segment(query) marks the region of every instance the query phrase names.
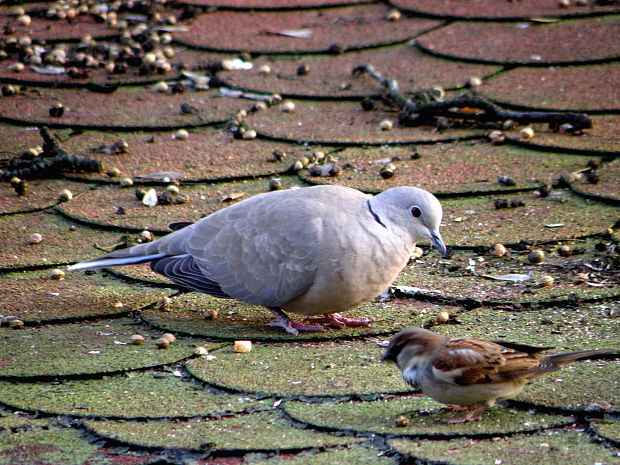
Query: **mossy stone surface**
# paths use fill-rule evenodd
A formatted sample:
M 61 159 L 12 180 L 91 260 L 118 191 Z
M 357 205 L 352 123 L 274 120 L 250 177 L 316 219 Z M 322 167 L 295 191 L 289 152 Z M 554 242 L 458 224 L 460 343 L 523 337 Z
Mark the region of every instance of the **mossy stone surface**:
M 16 433 L 0 433 L 0 464 L 5 465 L 61 464 L 66 465 L 81 465 L 85 463 L 99 463 L 91 462 L 99 452 L 99 447 L 87 441 L 79 431 L 71 429 L 52 429 L 50 430 L 28 431 Z
M 548 198 L 541 198 L 531 193 L 474 197 L 442 200 L 445 226 L 441 230 L 445 242 L 450 245 L 492 245 L 499 242 L 504 244 L 517 243 L 521 240 L 545 241 L 574 238 L 606 231 L 618 219 L 618 207 L 593 202 L 576 196 L 565 190 L 554 190 Z M 495 209 L 494 200 L 498 198 L 525 202 L 523 207 L 500 209 Z M 555 224 L 563 224 L 559 227 L 547 227 Z
M 38 266 L 38 267 L 65 264 L 90 258 L 99 252 L 93 245 L 117 242 L 119 234 L 82 227 L 51 212 L 37 212 L 39 213 L 0 216 L 0 234 L 3 253 L 0 256 L 0 267 L 6 271 L 23 267 Z M 28 237 L 35 232 L 43 235 L 43 241 L 37 244 L 29 244 Z
M 439 421 L 459 416 L 463 413 L 441 410 L 443 405 L 424 397 L 409 397 L 387 400 L 378 400 L 370 402 L 356 402 L 311 404 L 299 402 L 288 402 L 285 409 L 294 419 L 308 423 L 315 427 L 321 427 L 339 430 L 369 433 L 420 436 L 498 435 L 524 431 L 533 431 L 550 427 L 569 424 L 574 421 L 571 417 L 555 415 L 539 414 L 496 407 L 480 413 L 480 421 L 457 424 L 444 424 Z M 402 427 L 397 426 L 395 420 L 404 415 L 410 422 L 408 426 Z
M 478 465 L 484 463 L 499 463 L 515 465 L 528 465 L 532 463 L 543 465 L 591 465 L 597 463 L 609 465 L 619 462 L 613 450 L 595 443 L 583 432 L 572 431 L 550 430 L 531 436 L 517 435 L 510 437 L 478 441 L 466 439 L 457 439 L 449 441 L 422 441 L 399 439 L 388 440 L 390 446 L 411 459 L 462 465 Z
M 588 3 L 584 5 L 577 5 L 571 4 L 571 8 L 565 8 L 557 2 L 551 1 L 529 0 L 522 0 L 518 2 L 494 3 L 492 8 L 480 8 L 485 2 L 462 2 L 458 0 L 450 0 L 435 2 L 428 2 L 424 0 L 391 0 L 390 3 L 396 7 L 412 13 L 434 16 L 464 19 L 511 19 L 516 20 L 521 19 L 525 20 L 534 17 L 549 17 L 556 18 L 578 16 L 586 16 L 593 13 L 606 12 L 617 12 L 617 5 L 600 3 Z
M 63 280 L 50 279 L 50 269 L 30 272 L 18 272 L 0 275 L 0 307 L 0 322 L 14 317 L 26 322 L 38 322 L 102 316 L 121 315 L 137 310 L 157 300 L 164 295 L 168 295 L 173 291 L 149 288 L 145 286 L 122 282 L 105 276 L 105 272 L 99 271 L 87 274 L 78 272 L 67 272 Z M 37 305 L 32 305 L 34 299 Z
M 216 351 L 214 360 L 199 359 L 193 360 L 187 364 L 189 371 L 198 378 L 213 385 L 237 391 L 265 393 L 270 395 L 289 396 L 301 395 L 318 396 L 390 393 L 406 391 L 399 373 L 380 360 L 383 350 L 373 342 L 341 342 L 337 343 L 295 344 L 255 344 L 251 353 L 234 353 L 231 347 Z
M 609 317 L 609 304 L 602 303 L 587 306 L 573 307 L 556 307 L 516 311 L 511 309 L 493 308 L 480 308 L 458 314 L 455 318 L 455 324 L 436 325 L 433 330 L 451 338 L 460 337 L 475 337 L 494 340 L 514 341 L 536 346 L 553 346 L 549 353 L 594 349 L 612 349 L 620 347 L 620 333 L 616 319 Z
M 0 109 L 0 117 L 23 124 L 46 124 L 58 127 L 69 127 L 122 129 L 187 127 L 202 126 L 228 120 L 240 109 L 249 109 L 252 105 L 238 99 L 224 98 L 215 90 L 167 95 L 155 97 L 158 93 L 150 86 L 133 88 L 122 87 L 109 94 L 103 94 L 84 89 L 64 89 L 26 88 L 10 99 L 3 99 L 3 105 Z M 67 109 L 61 119 L 49 116 L 49 106 L 60 102 Z M 184 102 L 198 109 L 194 114 L 185 114 L 180 111 L 180 106 Z
M 508 255 L 500 258 L 463 251 L 455 251 L 452 257 L 448 260 L 437 257 L 437 252 L 433 251 L 428 255 L 412 262 L 399 274 L 394 283 L 394 287 L 405 286 L 420 288 L 421 293 L 436 297 L 444 297 L 450 299 L 474 299 L 484 303 L 512 303 L 565 301 L 573 299 L 597 299 L 618 297 L 618 284 L 612 266 L 608 271 L 602 270 L 600 277 L 591 276 L 592 285 L 578 281 L 578 274 L 589 270 L 582 265 L 596 259 L 604 263 L 613 263 L 613 258 L 608 255 L 598 255 L 589 251 L 569 258 L 559 257 L 553 252 L 555 245 L 548 250 L 543 264 L 534 265 L 527 262 L 527 250 L 524 254 L 513 251 Z M 527 280 L 519 282 L 492 279 L 513 274 L 529 276 Z M 539 284 L 547 275 L 555 281 L 549 286 L 543 286 Z
M 380 4 L 350 7 L 310 10 L 264 12 L 218 11 L 200 15 L 189 24 L 187 30 L 178 32 L 175 37 L 180 43 L 209 50 L 224 52 L 240 51 L 265 53 L 274 52 L 328 52 L 336 45 L 342 50 L 350 50 L 402 42 L 440 24 L 438 21 L 419 18 L 403 18 L 396 22 L 391 22 L 386 19 L 389 6 Z M 279 31 L 299 30 L 310 31 L 309 36 L 301 40 L 287 40 Z M 229 26 L 235 24 L 233 38 Z
M 231 131 L 224 129 L 199 128 L 191 130 L 187 140 L 174 139 L 175 131 L 116 133 L 89 131 L 72 138 L 63 145 L 66 150 L 77 155 L 94 157 L 105 162 L 108 167 L 118 168 L 124 176 L 134 177 L 148 175 L 159 172 L 177 172 L 183 174 L 179 181 L 205 181 L 254 176 L 263 176 L 284 171 L 298 158 L 307 153 L 311 149 L 257 139 L 250 140 L 234 139 Z M 120 154 L 105 154 L 93 149 L 105 146 L 109 147 L 117 141 L 122 141 L 128 144 L 127 152 Z M 271 153 L 277 149 L 287 154 L 283 161 L 277 161 Z M 78 177 L 87 177 L 91 179 L 106 179 L 105 175 L 91 175 L 79 173 Z M 133 178 L 137 183 L 143 179 Z M 131 193 L 135 188 L 125 189 Z M 149 153 L 148 158 L 143 155 Z
M 359 102 L 295 100 L 295 111 L 291 113 L 282 112 L 277 106 L 251 115 L 246 118 L 246 123 L 260 134 L 279 140 L 285 140 L 290 142 L 305 141 L 315 144 L 367 145 L 379 145 L 395 143 L 432 143 L 440 141 L 454 141 L 462 138 L 483 137 L 483 131 L 467 129 L 452 129 L 441 132 L 430 126 L 414 127 L 399 127 L 397 123 L 398 114 L 381 106 L 372 111 L 364 111 Z M 384 120 L 390 120 L 393 124 L 392 130 L 382 131 L 379 124 Z
M 0 402 L 18 409 L 32 411 L 34 410 L 53 414 L 79 416 L 97 416 L 121 418 L 161 418 L 203 416 L 214 416 L 234 412 L 265 407 L 270 403 L 264 400 L 258 401 L 243 396 L 212 393 L 199 383 L 180 378 L 169 371 L 160 371 L 135 372 L 93 380 L 69 380 L 61 382 L 18 383 L 0 382 Z
M 55 377 L 103 374 L 173 363 L 192 355 L 196 341 L 178 340 L 168 348 L 163 350 L 156 347 L 154 339 L 150 339 L 143 328 L 130 319 L 122 318 L 116 320 L 87 323 L 47 326 L 18 330 L 0 327 L 0 344 L 1 348 L 0 367 L 0 377 L 13 379 L 37 377 L 51 378 Z M 130 336 L 136 333 L 144 333 L 147 337 L 143 345 L 136 346 L 129 343 Z
M 413 46 L 407 44 L 387 48 L 377 54 L 377 50 L 364 50 L 337 55 L 309 55 L 302 58 L 286 56 L 262 56 L 253 60 L 254 68 L 249 71 L 232 71 L 221 75 L 224 80 L 233 85 L 253 90 L 295 96 L 332 98 L 378 96 L 384 93 L 386 89 L 368 75 L 353 76 L 352 71 L 358 65 L 372 63 L 376 70 L 388 77 L 397 81 L 403 89 L 442 87 L 445 89 L 462 87 L 470 76 L 486 76 L 500 70 L 497 66 L 453 62 L 428 55 Z M 297 75 L 297 69 L 302 61 L 309 69 L 308 74 L 301 76 Z M 260 68 L 267 64 L 272 71 L 268 74 L 260 74 Z M 416 73 L 411 73 L 411 66 L 415 64 Z
M 367 465 L 395 465 L 399 463 L 396 457 L 388 456 L 383 453 L 376 450 L 360 446 L 353 445 L 347 448 L 341 448 L 323 451 L 303 451 L 291 458 L 287 458 L 282 461 L 278 460 L 278 457 L 269 458 L 264 460 L 251 460 L 246 458 L 248 464 L 265 465 L 274 465 L 278 464 L 295 465 L 325 465 L 344 464 Z
M 499 74 L 488 80 L 481 86 L 477 90 L 485 96 L 500 104 L 546 110 L 595 111 L 600 113 L 620 109 L 620 96 L 608 89 L 617 88 L 620 84 L 619 63 L 567 67 L 521 67 Z M 570 93 L 564 90 L 571 89 Z
M 339 437 L 310 431 L 293 427 L 276 412 L 260 412 L 247 415 L 242 415 L 216 420 L 204 420 L 177 422 L 139 422 L 85 421 L 86 427 L 98 435 L 133 445 L 177 449 L 219 450 L 232 451 L 259 451 L 296 450 L 316 447 L 348 444 L 359 441 L 350 437 Z
M 266 308 L 248 305 L 236 300 L 220 299 L 203 294 L 190 293 L 173 297 L 169 311 L 162 311 L 155 308 L 149 308 L 142 311 L 141 316 L 146 322 L 157 327 L 198 337 L 216 338 L 226 340 L 244 339 L 274 341 L 292 341 L 348 338 L 392 333 L 408 326 L 417 326 L 440 310 L 439 306 L 428 303 L 403 300 L 393 300 L 386 302 L 371 302 L 343 314 L 348 317 L 371 317 L 375 321 L 366 327 L 334 329 L 328 328 L 322 332 L 301 332 L 295 336 L 286 333 L 282 328 L 269 326 L 269 322 L 275 318 Z M 302 321 L 304 317 L 290 313 L 291 318 L 296 321 Z M 216 319 L 209 319 L 212 311 L 217 311 Z
M 134 230 L 148 229 L 154 232 L 169 233 L 168 224 L 178 221 L 197 221 L 207 215 L 251 196 L 269 191 L 269 179 L 254 179 L 214 184 L 184 185 L 180 186 L 180 193 L 188 197 L 189 202 L 181 204 L 147 206 L 135 197 L 135 189 L 128 189 L 117 186 L 103 186 L 87 193 L 60 207 L 62 211 L 71 217 L 90 223 L 94 226 L 101 224 L 115 226 L 121 231 L 127 228 Z M 283 180 L 283 188 L 289 188 L 302 185 L 300 180 L 290 177 Z M 165 191 L 165 186 L 153 187 L 159 195 Z M 116 212 L 118 207 L 125 209 L 125 214 L 120 215 Z M 99 204 L 101 208 L 92 207 Z
M 517 24 L 510 22 L 483 22 L 459 21 L 426 34 L 418 39 L 417 44 L 435 53 L 461 60 L 471 60 L 505 64 L 573 63 L 604 60 L 615 58 L 620 52 L 620 45 L 607 43 L 606 38 L 617 33 L 617 18 L 608 17 L 567 20 L 541 26 L 525 23 Z M 594 44 L 592 48 L 581 47 L 582 41 Z M 551 42 L 554 46 L 548 47 Z
M 613 441 L 616 443 L 620 443 L 620 421 L 616 420 L 609 418 L 611 419 L 604 419 L 592 422 L 592 427 L 595 432 L 601 436 L 605 438 Z
M 15 190 L 9 183 L 0 182 L 0 214 L 26 212 L 30 212 L 50 208 L 57 204 L 59 194 L 63 189 L 68 189 L 75 194 L 85 190 L 87 186 L 64 180 L 46 179 L 40 180 L 26 180 L 29 191 L 29 195 L 18 195 Z M 0 125 L 0 131 L 5 130 Z
M 437 194 L 455 193 L 492 192 L 518 188 L 524 189 L 537 187 L 562 174 L 583 168 L 584 161 L 578 157 L 569 155 L 547 154 L 521 148 L 506 146 L 494 146 L 487 142 L 477 141 L 464 141 L 460 143 L 397 147 L 347 148 L 331 156 L 337 158 L 336 165 L 342 166 L 348 163 L 353 168 L 345 169 L 339 177 L 313 176 L 308 172 L 304 172 L 304 179 L 309 182 L 323 184 L 337 184 L 355 188 L 366 192 L 377 193 L 393 187 L 405 185 L 419 187 Z M 381 170 L 389 162 L 393 163 L 396 169 L 393 177 L 384 180 L 380 174 Z M 509 177 L 516 182 L 516 187 L 508 187 L 497 182 L 499 176 Z M 532 177 L 532 165 L 537 167 L 537 174 Z

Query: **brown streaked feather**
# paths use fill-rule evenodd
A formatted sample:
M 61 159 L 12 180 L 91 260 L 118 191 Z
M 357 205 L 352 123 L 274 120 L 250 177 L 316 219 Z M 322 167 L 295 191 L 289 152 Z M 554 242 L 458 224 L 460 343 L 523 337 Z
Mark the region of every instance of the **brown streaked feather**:
M 454 378 L 455 383 L 462 385 L 481 384 L 504 381 L 529 374 L 535 376 L 539 373 L 553 370 L 550 363 L 545 366 L 541 366 L 541 356 L 535 354 L 541 349 L 527 346 L 527 350 L 535 352 L 533 353 L 522 352 L 491 341 L 472 338 L 450 340 L 442 352 L 432 364 L 437 369 L 443 371 L 450 371 L 462 368 L 462 373 Z

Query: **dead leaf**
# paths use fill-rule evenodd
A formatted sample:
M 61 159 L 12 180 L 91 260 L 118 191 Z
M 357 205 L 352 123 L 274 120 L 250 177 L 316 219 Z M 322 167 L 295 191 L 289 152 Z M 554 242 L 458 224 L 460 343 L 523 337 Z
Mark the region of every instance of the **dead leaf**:
M 516 282 L 522 282 L 531 279 L 531 276 L 527 274 L 508 274 L 504 275 L 479 275 L 482 277 L 489 279 L 501 281 Z
M 240 198 L 246 195 L 245 194 L 244 192 L 236 192 L 238 193 L 233 193 L 223 196 L 220 200 L 223 202 L 228 202 L 239 199 Z

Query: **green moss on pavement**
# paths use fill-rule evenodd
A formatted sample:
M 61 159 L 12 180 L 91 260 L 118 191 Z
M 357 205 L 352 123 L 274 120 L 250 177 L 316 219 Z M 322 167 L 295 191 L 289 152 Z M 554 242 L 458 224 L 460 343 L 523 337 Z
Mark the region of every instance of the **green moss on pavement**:
M 85 421 L 86 427 L 98 435 L 137 446 L 198 449 L 203 450 L 262 451 L 295 450 L 313 447 L 348 444 L 358 440 L 348 437 L 339 437 L 291 427 L 280 415 L 273 412 L 262 412 L 222 419 L 179 422 L 137 422 Z
M 587 435 L 576 431 L 556 431 L 543 432 L 532 436 L 517 435 L 505 438 L 494 438 L 490 440 L 479 440 L 459 439 L 448 441 L 423 441 L 396 439 L 388 441 L 391 447 L 404 454 L 412 460 L 426 461 L 465 465 L 495 464 L 528 465 L 535 463 L 541 465 L 569 464 L 574 465 L 591 465 L 597 463 L 609 465 L 619 462 L 613 450 L 593 443 Z
M 143 328 L 130 319 L 121 318 L 112 321 L 48 326 L 18 330 L 0 327 L 0 345 L 2 352 L 0 359 L 0 377 L 7 378 L 38 377 L 54 377 L 102 374 L 172 363 L 185 358 L 193 354 L 196 341 L 178 340 L 166 349 L 158 349 L 154 342 L 155 337 L 150 338 Z M 143 345 L 130 345 L 129 340 L 131 335 L 138 332 L 146 335 L 146 340 Z M 161 333 L 154 333 L 158 338 Z
M 446 436 L 457 435 L 491 435 L 534 430 L 573 423 L 573 419 L 565 416 L 540 414 L 496 407 L 483 412 L 480 421 L 461 424 L 443 424 L 438 421 L 462 415 L 463 412 L 451 412 L 442 409 L 443 405 L 424 397 L 408 397 L 391 400 L 380 400 L 369 402 L 356 402 L 311 404 L 299 402 L 290 402 L 286 404 L 286 410 L 294 419 L 311 424 L 312 426 L 381 434 Z M 410 422 L 407 427 L 398 427 L 394 420 L 403 414 Z
M 62 382 L 19 383 L 0 382 L 0 402 L 22 410 L 35 410 L 54 414 L 82 416 L 108 416 L 130 418 L 186 417 L 204 415 L 213 415 L 264 407 L 269 401 L 256 401 L 244 396 L 212 393 L 198 383 L 184 380 L 167 371 L 149 371 L 144 373 L 137 372 L 94 380 L 70 380 Z
M 257 392 L 283 396 L 290 395 L 314 395 L 318 396 L 331 395 L 370 394 L 388 392 L 400 392 L 406 389 L 398 373 L 389 365 L 380 361 L 383 350 L 373 342 L 351 342 L 339 341 L 339 343 L 305 344 L 256 344 L 250 353 L 234 353 L 231 347 L 214 352 L 216 359 L 210 360 L 203 358 L 193 360 L 186 365 L 191 373 L 203 380 L 214 385 L 246 392 Z
M 437 312 L 439 307 L 429 303 L 400 300 L 367 303 L 356 309 L 345 313 L 346 317 L 372 317 L 375 321 L 367 327 L 337 329 L 329 328 L 322 332 L 302 332 L 296 336 L 286 333 L 282 328 L 269 326 L 269 321 L 273 320 L 272 314 L 262 307 L 248 305 L 238 301 L 215 298 L 204 294 L 188 293 L 173 298 L 169 311 L 163 311 L 152 308 L 144 309 L 140 314 L 145 321 L 154 326 L 195 336 L 228 340 L 243 339 L 275 341 L 297 341 L 307 339 L 316 340 L 385 334 L 397 331 L 405 327 L 421 325 L 425 319 L 425 315 Z M 213 310 L 218 313 L 216 319 L 206 319 L 205 315 L 209 316 Z M 303 316 L 290 314 L 295 321 L 302 321 Z

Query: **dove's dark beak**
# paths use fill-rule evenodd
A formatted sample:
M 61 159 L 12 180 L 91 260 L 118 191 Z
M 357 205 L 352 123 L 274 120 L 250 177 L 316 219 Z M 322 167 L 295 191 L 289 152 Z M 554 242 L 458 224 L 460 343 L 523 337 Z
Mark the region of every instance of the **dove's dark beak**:
M 447 248 L 443 241 L 439 232 L 434 230 L 430 230 L 430 238 L 432 243 L 441 253 L 444 258 L 447 254 Z

